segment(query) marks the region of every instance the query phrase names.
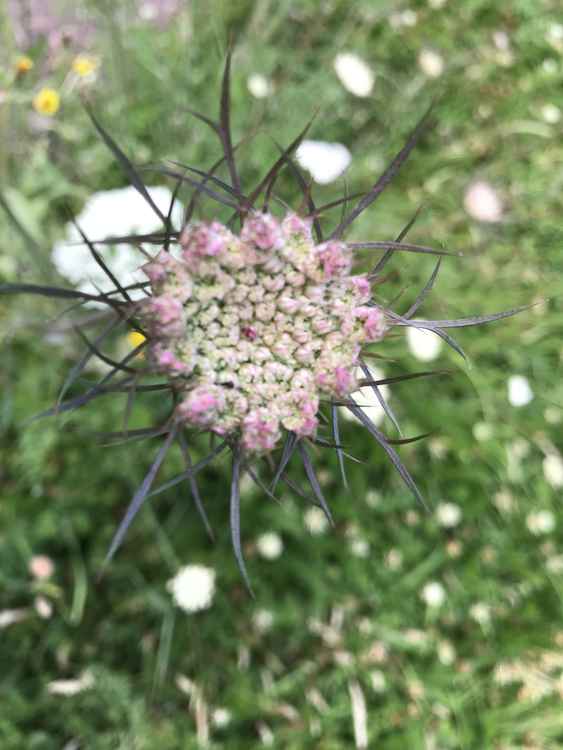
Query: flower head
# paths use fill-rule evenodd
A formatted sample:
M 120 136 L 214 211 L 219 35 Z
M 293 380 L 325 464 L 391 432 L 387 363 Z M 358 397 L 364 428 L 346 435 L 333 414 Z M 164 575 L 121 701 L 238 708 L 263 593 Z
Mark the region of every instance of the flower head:
M 393 255 L 402 252 L 445 253 L 403 242 L 406 229 L 394 240 L 347 243 L 344 235 L 356 219 L 374 202 L 429 127 L 430 112 L 426 113 L 383 175 L 360 198 L 347 196 L 318 207 L 306 180 L 292 160 L 293 154 L 319 184 L 331 182 L 347 168 L 351 157 L 344 145 L 303 140 L 308 127 L 282 153 L 255 187 L 244 186 L 238 169 L 230 126 L 230 54 L 224 71 L 219 120 L 211 123 L 220 139 L 227 178 L 189 167 L 183 171 L 165 170 L 177 180 L 175 192 L 145 186 L 141 174 L 89 110 L 93 125 L 132 179 L 133 187 L 94 195 L 68 236 L 75 247 L 55 247 L 53 258 L 60 272 L 77 285 L 76 289 L 14 284 L 0 287 L 2 293 L 28 292 L 106 306 L 110 312 L 93 342 L 88 329 L 81 333 L 88 350 L 65 381 L 65 390 L 77 381 L 90 358 L 96 356 L 108 367 L 102 380 L 77 396 L 62 399 L 43 415 L 71 411 L 111 392 L 127 393 L 129 400 L 148 390 L 160 394 L 157 425 L 131 432 L 130 438 L 158 438 L 160 443 L 152 464 L 116 532 L 107 555 L 108 562 L 120 546 L 128 527 L 148 496 L 187 480 L 208 533 L 212 533 L 197 486 L 197 473 L 223 452 L 231 452 L 232 469 L 229 516 L 233 549 L 244 580 L 250 588 L 242 550 L 240 519 L 240 480 L 251 480 L 274 496 L 281 479 L 295 486 L 286 474 L 290 461 L 298 456 L 316 503 L 304 516 L 311 533 L 319 534 L 332 519 L 309 449 L 335 450 L 345 482 L 345 456 L 339 430 L 341 408 L 358 421 L 387 455 L 416 499 L 423 499 L 393 444 L 406 442 L 389 438 L 369 408 L 375 403 L 399 432 L 398 421 L 386 401 L 387 384 L 413 378 L 411 373 L 384 378 L 373 365 L 392 327 L 414 328 L 440 337 L 461 353 L 450 330 L 505 318 L 518 310 L 451 320 L 413 319 L 433 283 L 440 264 L 413 305 L 401 314 L 385 306 L 377 294 L 383 268 Z M 167 585 L 179 607 L 191 612 L 210 606 L 214 591 L 215 572 L 202 566 L 186 566 Z M 282 169 L 290 167 L 303 194 L 302 210 L 277 212 L 276 180 Z M 160 488 L 151 488 L 172 444 L 178 444 L 186 469 Z M 118 327 L 128 328 L 131 350 L 118 362 L 102 350 Z M 194 219 L 194 211 L 204 195 L 233 212 L 228 222 L 214 215 Z M 38 112 L 53 115 L 60 105 L 57 91 L 43 88 L 33 103 Z M 210 452 L 194 464 L 190 448 L 209 432 L 220 438 Z M 439 607 L 446 596 L 441 583 L 431 582 L 421 594 L 429 606 Z M 271 534 L 257 543 L 260 553 L 273 559 L 281 550 L 281 539 Z M 279 449 L 271 480 L 264 481 L 261 458 Z M 344 205 L 344 212 L 338 224 L 327 227 L 329 210 Z M 192 192 L 185 209 L 181 211 L 179 195 L 187 183 Z M 110 434 L 108 440 L 129 438 L 127 428 Z M 373 251 L 381 255 L 375 267 L 363 260 Z M 359 555 L 370 551 L 362 538 L 354 549 Z M 361 95 L 371 86 L 365 71 Z M 78 66 L 84 74 L 89 65 L 84 61 Z M 107 245 L 119 250 L 112 258 Z
M 56 114 L 60 107 L 60 95 L 54 88 L 45 87 L 40 90 L 33 99 L 33 107 L 39 114 L 47 116 L 52 116 Z
M 358 97 L 363 98 L 369 96 L 373 89 L 375 77 L 372 71 L 364 60 L 354 53 L 342 53 L 337 55 L 334 62 L 334 68 L 337 75 L 343 86 L 351 93 Z
M 330 184 L 344 173 L 350 164 L 351 160 L 351 154 L 344 144 L 312 140 L 304 140 L 297 149 L 296 154 L 297 160 L 312 176 L 314 181 L 320 184 Z
M 284 428 L 304 437 L 312 437 L 317 433 L 319 401 L 324 397 L 347 397 L 356 387 L 355 373 L 361 346 L 382 339 L 386 329 L 385 315 L 379 306 L 364 306 L 364 288 L 357 277 L 350 281 L 352 254 L 344 242 L 331 241 L 315 245 L 306 220 L 289 213 L 282 222 L 269 213 L 249 212 L 238 236 L 217 221 L 187 225 L 181 236 L 181 259 L 162 253 L 142 269 L 149 278 L 150 297 L 138 305 L 137 314 L 142 326 L 149 334 L 147 354 L 156 372 L 174 378 L 178 402 L 175 419 L 192 427 L 207 428 L 222 436 L 239 436 L 246 453 L 270 452 L 278 445 Z
M 29 57 L 25 55 L 18 57 L 15 64 L 15 68 L 17 75 L 24 75 L 30 71 L 34 66 L 33 60 Z
M 177 574 L 167 583 L 167 589 L 171 593 L 176 604 L 179 608 L 189 613 L 196 612 L 210 607 L 215 593 L 215 570 L 202 565 L 187 565 L 179 570 Z
M 81 78 L 91 77 L 97 69 L 99 65 L 99 61 L 96 59 L 87 55 L 81 54 L 74 58 L 72 65 L 72 71 Z

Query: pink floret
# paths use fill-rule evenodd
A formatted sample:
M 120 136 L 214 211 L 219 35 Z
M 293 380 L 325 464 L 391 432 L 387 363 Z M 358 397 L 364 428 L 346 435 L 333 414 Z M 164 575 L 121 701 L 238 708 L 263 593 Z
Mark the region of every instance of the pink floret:
M 280 437 L 279 423 L 277 419 L 272 417 L 265 409 L 261 409 L 249 414 L 244 420 L 242 424 L 242 444 L 245 449 L 254 452 L 270 451 L 274 449 Z
M 330 241 L 318 246 L 318 257 L 322 266 L 325 280 L 330 280 L 345 275 L 350 271 L 352 260 L 350 252 L 345 244 L 337 241 Z
M 143 265 L 140 270 L 145 274 L 152 284 L 157 284 L 166 280 L 168 275 L 167 262 L 163 256 L 168 255 L 163 250 L 156 259 Z
M 192 227 L 188 226 L 184 231 L 180 239 L 180 243 L 184 251 L 184 258 L 189 261 L 195 258 L 202 258 L 208 256 L 214 257 L 222 253 L 228 247 L 229 237 L 224 226 L 219 222 L 215 221 L 210 224 L 198 224 Z
M 356 317 L 363 321 L 364 324 L 363 329 L 366 340 L 372 342 L 382 340 L 386 329 L 384 316 L 379 307 L 357 307 L 354 312 Z
M 351 392 L 353 386 L 355 381 L 353 374 L 350 370 L 345 367 L 335 367 L 335 383 L 337 391 L 342 395 L 345 395 Z
M 350 281 L 354 289 L 362 301 L 369 301 L 371 294 L 371 288 L 370 283 L 366 275 L 362 275 L 360 276 L 356 276 L 350 277 Z
M 203 386 L 197 386 L 189 393 L 177 407 L 177 413 L 184 420 L 198 426 L 210 426 L 225 406 L 225 401 L 224 396 L 220 388 Z
M 157 323 L 164 326 L 178 321 L 181 319 L 183 308 L 182 303 L 177 299 L 171 296 L 165 295 L 151 298 L 149 308 L 151 313 Z
M 304 219 L 292 213 L 286 215 L 282 223 L 283 230 L 286 236 L 293 236 L 298 235 L 308 240 L 311 240 L 311 233 L 312 219 Z
M 316 432 L 318 425 L 318 420 L 316 416 L 318 406 L 314 401 L 306 402 L 302 403 L 300 412 L 301 422 L 295 427 L 294 432 L 301 437 L 312 437 Z
M 277 220 L 269 214 L 259 213 L 254 213 L 245 220 L 241 233 L 241 239 L 246 242 L 251 242 L 257 247 L 262 250 L 266 250 L 274 248 L 279 248 L 283 243 L 283 238 L 280 226 Z

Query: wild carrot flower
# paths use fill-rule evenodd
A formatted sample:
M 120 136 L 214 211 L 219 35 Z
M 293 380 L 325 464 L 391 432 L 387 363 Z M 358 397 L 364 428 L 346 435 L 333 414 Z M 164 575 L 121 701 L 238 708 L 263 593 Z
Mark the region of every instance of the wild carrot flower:
M 60 107 L 60 95 L 54 88 L 45 87 L 40 90 L 33 99 L 33 107 L 39 114 L 47 116 L 52 116 L 56 114 Z
M 252 188 L 242 185 L 230 128 L 230 57 L 226 58 L 218 122 L 196 113 L 216 133 L 224 154 L 207 172 L 180 163 L 156 169 L 177 182 L 168 210 L 162 210 L 135 167 L 89 109 L 92 122 L 144 201 L 144 212 L 126 218 L 143 225 L 150 211 L 157 217 L 163 229 L 90 240 L 78 221 L 75 229 L 112 285 L 100 291 L 16 284 L 0 285 L 0 293 L 24 292 L 107 306 L 110 316 L 94 340 L 81 331 L 87 351 L 66 380 L 58 403 L 39 417 L 74 410 L 110 393 L 127 393 L 128 410 L 141 392 L 161 393 L 161 417 L 156 425 L 135 431 L 124 428 L 105 437 L 109 440 L 156 438 L 162 441 L 149 472 L 134 496 L 108 550 L 107 561 L 116 553 L 131 522 L 147 498 L 187 480 L 206 529 L 212 533 L 197 486 L 197 474 L 220 454 L 231 451 L 232 469 L 229 516 L 234 553 L 245 581 L 249 584 L 242 552 L 240 520 L 240 481 L 246 474 L 270 497 L 282 481 L 301 495 L 306 495 L 287 473 L 292 458 L 298 455 L 313 496 L 313 511 L 333 520 L 313 465 L 311 448 L 336 451 L 344 483 L 346 455 L 339 437 L 340 406 L 357 418 L 388 456 L 409 489 L 421 501 L 422 497 L 394 447 L 410 438 L 391 439 L 372 420 L 355 393 L 369 387 L 392 424 L 399 425 L 385 398 L 382 386 L 414 377 L 409 373 L 382 378 L 371 368 L 370 355 L 384 349 L 387 333 L 397 326 L 432 332 L 463 355 L 449 330 L 499 320 L 518 311 L 450 320 L 432 320 L 415 317 L 437 276 L 440 261 L 410 309 L 401 313 L 388 309 L 375 294 L 373 282 L 381 282 L 383 269 L 395 252 L 449 254 L 403 241 L 414 220 L 392 241 L 347 242 L 344 238 L 352 223 L 379 197 L 430 125 L 429 109 L 387 168 L 367 192 L 318 206 L 294 157 L 309 128 L 310 122 Z M 104 247 L 124 244 L 141 247 L 143 281 L 125 284 L 104 260 Z M 282 169 L 292 172 L 304 197 L 301 210 L 274 211 L 276 181 Z M 77 396 L 63 398 L 93 355 L 111 366 L 98 383 Z M 185 471 L 153 490 L 156 476 L 172 444 L 177 444 L 185 460 Z M 118 326 L 126 326 L 138 344 L 117 362 L 103 349 Z M 193 218 L 198 203 L 204 195 L 232 212 L 231 220 Z M 191 452 L 201 434 L 211 433 L 217 441 L 208 454 L 194 463 Z M 180 190 L 187 186 L 192 190 L 180 225 L 174 213 Z M 367 251 L 379 253 L 379 260 L 369 273 L 360 271 L 357 261 Z M 329 230 L 326 216 L 331 209 L 357 200 Z M 58 97 L 44 91 L 39 109 L 57 111 Z M 319 532 L 319 519 L 305 518 L 311 531 Z M 272 467 L 271 479 L 264 478 L 263 464 Z M 225 165 L 229 182 L 215 174 Z M 212 594 L 201 598 L 205 607 Z

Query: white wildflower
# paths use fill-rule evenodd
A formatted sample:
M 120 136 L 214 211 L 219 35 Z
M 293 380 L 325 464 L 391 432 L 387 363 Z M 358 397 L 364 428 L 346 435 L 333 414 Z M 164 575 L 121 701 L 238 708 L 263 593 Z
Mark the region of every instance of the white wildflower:
M 491 620 L 491 609 L 489 605 L 482 602 L 478 602 L 471 606 L 469 610 L 469 614 L 476 622 L 482 626 L 485 626 L 489 624 Z
M 220 707 L 213 710 L 211 717 L 213 723 L 215 727 L 220 728 L 225 728 L 232 721 L 232 715 L 228 708 Z
M 320 184 L 330 184 L 346 171 L 351 161 L 351 154 L 344 144 L 311 140 L 303 140 L 296 152 L 296 157 L 299 164 L 311 173 L 314 181 Z
M 325 532 L 328 527 L 328 521 L 323 511 L 317 507 L 311 507 L 304 513 L 304 523 L 309 532 L 314 535 L 319 535 Z
M 372 670 L 370 673 L 370 680 L 371 686 L 374 692 L 379 693 L 383 693 L 386 688 L 386 678 L 384 674 L 381 670 Z
M 441 76 L 445 67 L 443 58 L 439 53 L 431 49 L 423 49 L 418 56 L 418 64 L 424 74 L 431 78 L 437 78 Z
M 462 512 L 459 506 L 450 502 L 446 502 L 440 504 L 436 509 L 436 515 L 439 525 L 445 528 L 452 528 L 458 525 L 462 518 Z
M 373 388 L 368 385 L 351 394 L 351 398 L 355 401 L 358 406 L 370 419 L 376 425 L 381 424 L 385 417 L 385 412 L 376 395 Z M 361 421 L 345 407 L 340 407 L 340 412 L 343 418 L 349 421 Z M 370 367 L 372 379 L 376 381 L 384 379 L 385 375 L 381 370 L 375 367 Z M 389 396 L 389 387 L 384 384 L 378 387 L 381 396 L 386 402 Z M 360 378 L 364 377 L 363 371 L 359 367 L 356 372 L 356 377 Z
M 266 559 L 271 560 L 279 558 L 283 550 L 283 542 L 280 536 L 274 532 L 263 533 L 257 540 L 256 543 L 257 550 L 260 555 Z
M 167 589 L 172 595 L 177 606 L 189 613 L 196 612 L 207 608 L 211 605 L 215 591 L 215 570 L 202 565 L 195 564 L 183 567 L 178 572 L 167 584 Z
M 554 489 L 559 489 L 563 487 L 563 458 L 557 453 L 551 453 L 543 459 L 542 466 L 545 479 Z
M 534 394 L 527 378 L 521 375 L 514 375 L 509 377 L 508 382 L 508 400 L 511 405 L 515 407 L 522 407 L 530 403 L 534 399 Z
M 75 679 L 57 680 L 52 681 L 47 684 L 47 690 L 51 695 L 72 696 L 92 687 L 94 683 L 94 679 L 91 673 L 86 671 L 79 677 Z
M 529 513 L 526 518 L 526 524 L 530 532 L 535 535 L 538 536 L 553 532 L 556 526 L 556 520 L 554 514 L 549 510 L 543 510 L 535 512 Z
M 559 51 L 563 51 L 563 25 L 559 23 L 552 23 L 549 27 L 545 35 L 546 41 Z
M 438 437 L 431 437 L 428 442 L 428 448 L 431 456 L 437 460 L 442 460 L 447 454 L 449 450 L 449 443 L 446 439 Z
M 546 58 L 542 64 L 542 68 L 544 72 L 548 75 L 553 75 L 557 72 L 558 66 L 556 61 L 552 58 Z
M 360 558 L 368 558 L 370 550 L 370 545 L 365 539 L 361 538 L 354 538 L 350 543 L 350 549 L 353 555 Z
M 367 490 L 365 497 L 366 504 L 372 509 L 378 507 L 381 503 L 381 494 L 374 490 Z
M 470 184 L 465 193 L 464 200 L 464 207 L 468 214 L 473 218 L 479 221 L 492 223 L 500 221 L 502 217 L 503 209 L 501 201 L 497 193 L 489 183 L 479 180 Z
M 424 329 L 408 326 L 406 330 L 407 345 L 412 355 L 421 362 L 429 362 L 435 360 L 439 355 L 442 348 L 442 341 L 437 335 L 430 331 Z
M 247 80 L 247 87 L 252 96 L 258 99 L 269 97 L 273 92 L 273 87 L 271 81 L 263 75 L 259 73 L 254 73 L 249 76 Z
M 264 632 L 270 629 L 274 622 L 274 617 L 273 613 L 269 610 L 265 609 L 258 609 L 253 615 L 252 619 L 253 623 L 257 630 Z
M 374 83 L 374 74 L 364 60 L 354 53 L 341 53 L 336 56 L 334 63 L 334 69 L 339 79 L 346 90 L 358 97 L 365 97 L 369 96 L 373 89 Z
M 560 424 L 563 419 L 563 409 L 556 407 L 549 406 L 544 411 L 544 418 L 547 423 L 553 425 Z
M 442 584 L 436 581 L 433 581 L 426 584 L 423 588 L 421 594 L 422 598 L 427 605 L 428 606 L 434 608 L 438 608 L 442 606 L 446 598 L 446 592 Z
M 398 25 L 408 27 L 413 27 L 416 25 L 418 18 L 417 12 L 411 9 L 406 9 L 398 14 Z
M 480 442 L 484 442 L 490 440 L 494 435 L 494 430 L 493 426 L 489 423 L 485 422 L 477 422 L 473 428 L 473 434 L 476 440 Z
M 493 33 L 493 41 L 496 48 L 501 51 L 506 52 L 510 50 L 510 38 L 506 32 L 502 30 L 498 30 Z
M 454 647 L 450 641 L 446 640 L 441 640 L 438 644 L 437 649 L 437 653 L 439 661 L 445 666 L 449 666 L 455 662 L 456 656 L 456 652 Z
M 133 234 L 146 234 L 163 230 L 162 222 L 144 198 L 132 187 L 98 192 L 89 199 L 76 219 L 76 223 L 91 242 Z M 58 272 L 73 283 L 80 291 L 90 294 L 110 291 L 115 287 L 95 261 L 75 225 L 71 223 L 66 226 L 65 241 L 57 242 L 52 249 L 52 260 Z M 108 267 L 124 286 L 146 281 L 145 275 L 138 270 L 144 259 L 132 245 L 121 244 L 117 246 L 98 245 L 97 249 Z M 149 194 L 157 207 L 166 216 L 169 210 L 172 194 L 168 187 L 147 187 Z M 178 202 L 172 218 L 177 225 L 182 221 L 182 210 Z M 144 296 L 139 290 L 133 290 L 130 297 L 137 298 Z
M 37 596 L 34 600 L 34 607 L 36 612 L 40 618 L 44 619 L 48 619 L 52 616 L 53 610 L 53 606 L 51 602 L 46 597 L 42 596 Z
M 541 115 L 545 122 L 549 124 L 557 124 L 561 119 L 561 110 L 555 105 L 551 103 L 547 103 L 542 107 L 541 111 Z

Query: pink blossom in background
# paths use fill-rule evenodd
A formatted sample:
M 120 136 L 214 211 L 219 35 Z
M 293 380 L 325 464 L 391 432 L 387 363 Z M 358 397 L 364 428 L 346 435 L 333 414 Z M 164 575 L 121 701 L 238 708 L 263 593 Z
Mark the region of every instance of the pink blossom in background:
M 471 183 L 467 189 L 464 196 L 464 205 L 465 209 L 470 216 L 475 219 L 482 222 L 491 223 L 499 222 L 502 218 L 503 214 L 503 207 L 499 195 L 489 183 L 478 179 L 477 181 Z

